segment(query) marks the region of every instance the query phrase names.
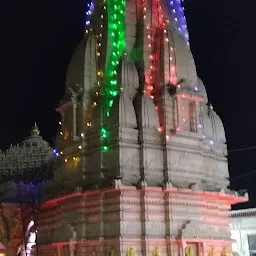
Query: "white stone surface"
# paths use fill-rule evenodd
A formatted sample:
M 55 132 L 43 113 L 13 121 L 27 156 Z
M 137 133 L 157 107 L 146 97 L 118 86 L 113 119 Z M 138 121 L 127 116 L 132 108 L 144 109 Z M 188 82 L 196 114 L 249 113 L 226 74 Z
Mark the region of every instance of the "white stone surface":
M 248 235 L 255 235 L 256 237 L 256 208 L 250 208 L 252 209 L 236 210 L 231 212 L 231 225 L 230 223 L 231 231 L 231 238 L 235 240 L 232 246 L 232 250 L 237 253 L 241 256 L 249 256 L 250 254 L 248 240 Z

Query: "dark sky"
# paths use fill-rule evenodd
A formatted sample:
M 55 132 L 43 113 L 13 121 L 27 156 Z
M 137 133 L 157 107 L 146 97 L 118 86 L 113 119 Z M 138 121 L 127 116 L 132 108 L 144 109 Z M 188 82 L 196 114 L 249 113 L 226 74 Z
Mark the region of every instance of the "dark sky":
M 1 118 L 0 133 L 0 148 L 6 148 L 11 143 L 16 143 L 28 135 L 33 122 L 38 121 L 42 136 L 51 143 L 57 131 L 59 118 L 55 110 L 64 90 L 65 74 L 69 60 L 76 46 L 83 34 L 83 0 L 46 0 L 42 1 L 28 0 L 24 1 L 14 0 L 1 2 L 0 29 L 1 33 L 0 44 L 0 78 L 1 90 L 0 113 Z M 217 112 L 221 117 L 224 123 L 229 149 L 234 149 L 248 147 L 256 145 L 256 88 L 256 66 L 254 61 L 256 58 L 255 41 L 254 37 L 256 24 L 255 11 L 256 4 L 254 0 L 244 0 L 240 1 L 228 0 L 188 0 L 186 6 L 186 12 L 190 36 L 191 48 L 195 58 L 199 75 L 205 83 L 209 98 Z M 234 188 L 248 188 L 252 199 L 256 198 L 256 189 L 253 190 L 256 178 L 256 173 L 238 178 L 234 178 L 256 170 L 256 150 L 230 153 L 229 160 L 231 180 Z

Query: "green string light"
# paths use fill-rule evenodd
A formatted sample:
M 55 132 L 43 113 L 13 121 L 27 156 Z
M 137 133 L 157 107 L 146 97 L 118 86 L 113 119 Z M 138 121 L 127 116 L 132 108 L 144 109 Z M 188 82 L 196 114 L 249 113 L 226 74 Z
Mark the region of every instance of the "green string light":
M 108 18 L 108 27 L 109 39 L 108 37 L 109 42 L 108 44 L 110 53 L 106 69 L 106 83 L 104 92 L 105 106 L 105 113 L 106 117 L 109 117 L 111 108 L 114 102 L 114 98 L 118 95 L 120 86 L 118 84 L 117 70 L 121 57 L 126 49 L 126 19 L 125 15 L 126 5 L 126 0 L 107 0 Z M 105 142 L 102 148 L 102 152 L 108 152 L 108 147 L 106 144 L 106 140 L 109 134 L 106 128 L 101 128 L 101 136 L 105 141 Z

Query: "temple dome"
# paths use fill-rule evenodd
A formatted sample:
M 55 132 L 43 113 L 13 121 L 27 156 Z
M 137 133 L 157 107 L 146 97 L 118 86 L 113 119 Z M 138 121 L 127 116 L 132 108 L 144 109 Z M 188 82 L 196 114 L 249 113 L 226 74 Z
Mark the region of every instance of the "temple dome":
M 204 84 L 202 80 L 198 77 L 197 82 L 197 86 L 196 86 L 198 89 L 198 94 L 204 98 L 207 103 L 208 101 L 207 92 Z
M 226 142 L 225 133 L 224 127 L 222 122 L 220 118 L 217 114 L 213 109 L 211 105 L 212 104 L 207 105 L 209 106 L 205 105 L 202 108 L 201 106 L 202 116 L 202 126 L 204 135 L 208 138 L 217 142 L 224 143 Z
M 68 67 L 66 79 L 66 87 L 77 85 L 81 85 L 86 91 L 90 91 L 95 85 L 97 81 L 96 58 L 96 42 L 95 35 L 92 34 L 87 37 L 84 37 L 77 47 L 72 57 Z
M 46 149 L 49 149 L 50 147 L 48 142 L 44 140 L 43 139 L 40 135 L 40 131 L 36 123 L 35 123 L 34 127 L 31 130 L 31 135 L 26 138 L 26 139 L 21 142 L 21 146 L 32 147 L 38 147 Z
M 78 84 L 84 85 L 84 60 L 86 43 L 86 39 L 84 37 L 83 39 L 78 45 L 72 57 L 68 66 L 66 78 L 66 85 L 68 86 Z

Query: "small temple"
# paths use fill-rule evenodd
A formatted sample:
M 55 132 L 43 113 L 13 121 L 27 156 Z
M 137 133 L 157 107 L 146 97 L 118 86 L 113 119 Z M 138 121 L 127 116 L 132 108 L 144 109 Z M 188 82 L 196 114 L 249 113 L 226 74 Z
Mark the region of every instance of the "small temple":
M 0 153 L 0 194 L 1 198 L 0 233 L 0 251 L 3 255 L 78 256 L 82 255 L 141 256 L 218 256 L 227 256 L 232 254 L 232 242 L 229 225 L 231 205 L 248 201 L 248 194 L 230 190 L 225 131 L 221 120 L 208 100 L 205 86 L 197 74 L 195 63 L 189 45 L 189 38 L 182 0 L 96 0 L 88 3 L 85 18 L 85 33 L 70 62 L 67 73 L 65 94 L 56 110 L 61 114 L 60 128 L 56 138 L 55 150 L 42 138 L 37 124 L 32 128 L 31 135 L 18 145 L 12 146 L 6 151 Z

